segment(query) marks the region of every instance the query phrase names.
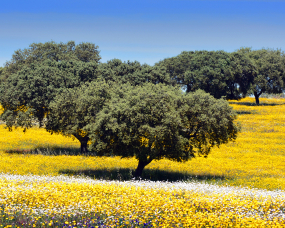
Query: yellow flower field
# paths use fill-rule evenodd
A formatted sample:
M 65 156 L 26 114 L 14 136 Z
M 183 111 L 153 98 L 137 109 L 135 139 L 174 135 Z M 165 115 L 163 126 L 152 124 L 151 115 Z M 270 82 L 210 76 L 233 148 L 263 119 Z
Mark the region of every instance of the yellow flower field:
M 127 173 L 119 174 L 123 170 L 127 172 L 135 169 L 137 165 L 137 159 L 121 159 L 117 157 L 100 157 L 73 155 L 65 154 L 79 150 L 79 143 L 69 138 L 58 135 L 51 135 L 43 129 L 33 128 L 24 133 L 19 128 L 10 132 L 0 124 L 0 227 L 152 227 L 285 227 L 285 99 L 260 99 L 261 105 L 256 107 L 253 98 L 246 98 L 239 101 L 230 101 L 230 105 L 238 112 L 237 120 L 240 124 L 242 130 L 236 141 L 213 149 L 207 158 L 199 157 L 184 163 L 173 162 L 165 159 L 152 162 L 145 169 L 152 180 L 156 174 L 179 179 L 191 178 L 183 182 L 119 181 Z M 99 180 L 107 173 L 115 173 L 114 181 Z M 70 177 L 61 174 L 85 174 L 93 177 Z M 43 155 L 55 151 L 60 155 Z M 31 216 L 28 221 L 21 218 Z M 35 151 L 41 154 L 30 154 Z
M 254 98 L 246 98 L 239 101 L 232 101 L 231 106 L 240 113 L 237 120 L 241 123 L 242 130 L 236 141 L 213 149 L 207 158 L 196 158 L 184 163 L 173 162 L 166 159 L 150 163 L 145 170 L 161 170 L 170 173 L 177 173 L 181 176 L 188 175 L 193 178 L 208 179 L 213 182 L 238 186 L 244 186 L 256 188 L 273 189 L 285 189 L 285 99 L 267 99 L 261 98 L 261 106 L 255 106 Z M 19 129 L 10 132 L 6 129 L 4 129 L 4 125 L 0 125 L 0 148 L 1 158 L 0 172 L 16 174 L 43 174 L 56 175 L 60 174 L 62 170 L 108 170 L 124 168 L 136 169 L 137 164 L 137 160 L 133 159 L 121 159 L 117 157 L 103 157 L 103 158 L 79 156 L 68 156 L 64 155 L 58 156 L 29 155 L 29 151 L 38 148 L 43 151 L 46 148 L 56 148 L 64 153 L 65 150 L 79 150 L 79 143 L 69 138 L 58 135 L 51 135 L 43 129 L 33 128 L 24 133 Z M 4 152 L 8 150 L 15 150 L 26 154 L 9 154 Z
M 67 214 L 71 217 L 81 214 L 91 214 L 104 215 L 104 227 L 124 227 L 128 226 L 137 227 L 151 227 L 142 224 L 150 224 L 154 227 L 263 227 L 284 227 L 285 211 L 285 195 L 275 191 L 263 191 L 243 189 L 228 187 L 216 187 L 212 185 L 194 183 L 190 184 L 181 182 L 173 184 L 172 183 L 135 181 L 121 182 L 115 181 L 111 182 L 97 181 L 82 178 L 78 179 L 59 176 L 54 178 L 50 177 L 1 175 L 0 187 L 0 194 L 2 198 L 2 203 L 6 205 L 5 212 L 12 215 L 15 211 L 27 214 L 32 214 L 40 218 L 48 216 L 52 218 L 58 215 Z M 57 221 L 50 219 L 42 222 L 42 226 L 51 225 Z M 66 223 L 72 226 L 72 221 Z M 73 225 L 78 226 L 76 220 Z M 124 218 L 121 222 L 119 218 Z

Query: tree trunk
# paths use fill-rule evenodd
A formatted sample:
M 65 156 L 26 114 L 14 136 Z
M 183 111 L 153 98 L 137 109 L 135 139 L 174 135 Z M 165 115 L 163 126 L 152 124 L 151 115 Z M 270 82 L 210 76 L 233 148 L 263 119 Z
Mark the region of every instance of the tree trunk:
M 254 92 L 255 100 L 256 100 L 256 104 L 259 105 L 259 97 L 261 94 L 262 93 L 258 94 L 257 92 Z
M 187 93 L 191 92 L 191 86 L 190 85 L 186 85 L 186 89 L 187 87 L 186 92 Z
M 81 145 L 81 154 L 86 154 L 88 153 L 87 144 L 89 140 L 89 137 L 88 136 L 84 136 L 84 137 L 80 135 L 76 134 L 73 134 L 74 137 L 78 139 Z
M 81 154 L 87 154 L 88 152 L 87 145 L 89 138 L 88 137 L 84 137 L 80 140 L 81 146 Z
M 135 171 L 134 175 L 135 179 L 139 179 L 142 175 L 143 170 L 145 166 L 149 164 L 152 160 L 152 159 L 147 160 L 149 161 L 141 161 L 140 159 L 136 170 Z

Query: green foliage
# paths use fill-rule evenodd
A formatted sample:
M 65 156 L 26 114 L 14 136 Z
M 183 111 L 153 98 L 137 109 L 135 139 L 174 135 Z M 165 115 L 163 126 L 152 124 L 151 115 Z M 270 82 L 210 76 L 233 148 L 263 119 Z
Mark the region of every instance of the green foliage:
M 234 124 L 235 114 L 226 101 L 222 99 L 218 100 L 206 93 L 200 90 L 194 93 L 183 94 L 179 88 L 158 84 L 147 83 L 146 85 L 133 87 L 129 85 L 124 85 L 120 88 L 119 93 L 114 90 L 111 99 L 97 116 L 96 122 L 89 124 L 86 128 L 90 133 L 90 137 L 92 142 L 91 148 L 98 155 L 118 155 L 124 157 L 135 157 L 139 160 L 139 164 L 135 174 L 136 177 L 141 176 L 143 168 L 153 160 L 158 159 L 166 158 L 178 161 L 186 161 L 190 158 L 196 155 L 201 156 L 207 156 L 213 146 L 218 146 L 236 138 L 238 131 L 238 127 Z
M 254 79 L 251 85 L 249 93 L 254 94 L 257 104 L 259 104 L 259 98 L 262 93 L 279 93 L 283 92 L 285 75 L 285 53 L 278 49 L 277 50 L 271 49 L 252 50 L 251 48 L 240 48 L 238 52 L 246 55 L 253 61 L 256 67 L 256 74 L 254 74 Z
M 24 130 L 32 126 L 33 123 L 38 121 L 41 127 L 45 118 L 49 112 L 48 106 L 55 96 L 60 93 L 66 88 L 71 88 L 79 86 L 83 83 L 97 78 L 97 73 L 98 63 L 100 59 L 98 47 L 91 43 L 81 43 L 76 46 L 74 40 L 65 44 L 52 42 L 43 43 L 33 43 L 28 48 L 21 50 L 17 50 L 13 55 L 11 60 L 7 62 L 1 77 L 0 94 L 0 102 L 4 109 L 4 111 L 1 117 L 6 123 L 6 124 L 11 131 L 12 126 L 19 126 L 24 127 Z
M 87 144 L 89 140 L 89 132 L 85 130 L 88 124 L 96 122 L 97 115 L 101 110 L 105 104 L 110 98 L 110 92 L 111 86 L 104 81 L 93 81 L 93 82 L 84 84 L 80 87 L 70 89 L 66 89 L 61 93 L 56 96 L 49 106 L 49 112 L 46 124 L 46 128 L 48 132 L 55 133 L 59 133 L 68 136 L 73 136 L 78 139 L 81 143 L 81 152 L 86 154 L 87 150 Z
M 56 43 L 52 41 L 51 42 L 41 43 L 34 43 L 29 46 L 29 48 L 16 50 L 12 56 L 11 60 L 6 62 L 7 74 L 6 77 L 22 69 L 23 66 L 43 62 L 48 59 L 58 62 L 65 60 L 67 61 L 71 60 L 75 61 L 90 62 L 99 62 L 101 58 L 99 55 L 98 47 L 91 43 L 81 43 L 76 45 L 74 41 L 70 41 L 66 43 Z
M 1 78 L 5 76 L 3 76 L 4 74 L 4 68 L 2 67 L 0 67 L 0 84 L 3 79 Z
M 99 73 L 102 78 L 107 81 L 119 82 L 124 83 L 129 83 L 134 86 L 137 85 L 141 85 L 146 82 L 150 82 L 155 84 L 160 83 L 170 84 L 170 76 L 167 72 L 165 67 L 161 67 L 157 66 L 152 67 L 146 64 L 142 65 L 136 61 L 132 62 L 128 61 L 129 62 L 123 62 L 118 59 L 114 59 L 104 63 L 100 64 L 99 69 Z
M 46 60 L 43 62 L 29 64 L 31 65 L 24 66 L 16 73 L 10 75 L 0 86 L 0 101 L 4 109 L 4 112 L 1 117 L 5 121 L 7 126 L 12 130 L 12 126 L 20 126 L 26 128 L 24 129 L 31 127 L 34 121 L 39 121 L 40 125 L 43 125 L 44 117 L 47 117 L 49 110 L 49 105 L 56 95 L 61 93 L 66 88 L 71 88 L 79 86 L 81 83 L 93 80 L 97 77 L 96 74 L 98 66 L 97 62 L 85 62 L 73 60 L 56 62 L 51 60 Z
M 188 52 L 184 51 L 179 55 L 175 57 L 166 59 L 158 63 L 157 65 L 166 67 L 170 75 L 172 81 L 174 81 L 179 85 L 186 87 L 187 92 L 192 92 L 201 89 L 211 94 L 216 98 L 220 98 L 224 96 L 228 99 L 239 99 L 245 96 L 249 87 L 250 83 L 253 79 L 254 67 L 250 59 L 241 53 L 229 53 L 222 51 L 194 51 Z

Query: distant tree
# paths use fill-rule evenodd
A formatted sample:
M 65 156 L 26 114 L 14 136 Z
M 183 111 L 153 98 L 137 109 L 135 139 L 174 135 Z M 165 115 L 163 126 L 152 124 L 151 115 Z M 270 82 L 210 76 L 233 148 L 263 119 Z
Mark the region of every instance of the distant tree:
M 90 83 L 86 83 L 79 87 L 69 89 L 65 89 L 53 99 L 49 106 L 49 113 L 47 119 L 46 126 L 46 130 L 51 133 L 57 133 L 62 134 L 66 136 L 70 136 L 74 137 L 80 141 L 81 145 L 81 153 L 84 154 L 88 151 L 87 149 L 87 145 L 90 140 L 89 132 L 85 129 L 88 124 L 96 122 L 97 115 L 103 108 L 106 103 L 110 98 L 111 86 L 102 80 L 97 80 Z
M 51 42 L 41 43 L 35 43 L 31 44 L 28 48 L 16 50 L 12 56 L 12 59 L 5 64 L 6 71 L 5 78 L 12 74 L 20 70 L 25 66 L 32 64 L 37 64 L 44 61 L 48 59 L 58 62 L 66 60 L 67 61 L 71 60 L 74 61 L 90 62 L 94 62 L 98 63 L 101 58 L 99 54 L 98 47 L 94 43 L 83 42 L 76 45 L 74 41 L 70 41 L 66 43 L 56 43 L 52 41 Z
M 250 89 L 255 76 L 257 74 L 256 67 L 251 59 L 246 55 L 242 53 L 237 52 L 233 52 L 231 53 L 230 54 L 230 67 L 229 65 L 231 75 L 228 79 L 226 83 L 227 85 L 227 93 L 226 98 L 229 99 L 239 99 L 245 97 Z
M 136 178 L 141 176 L 144 167 L 154 160 L 166 158 L 178 161 L 186 161 L 190 158 L 196 155 L 201 156 L 207 156 L 213 146 L 218 146 L 223 143 L 233 140 L 237 137 L 238 129 L 234 122 L 235 118 L 235 113 L 225 100 L 222 99 L 218 100 L 206 93 L 200 90 L 193 93 L 184 94 L 179 88 L 160 84 L 147 83 L 141 86 L 135 86 L 123 85 L 120 89 L 112 93 L 111 100 L 108 101 L 105 106 L 97 115 L 96 121 L 92 122 L 85 128 L 90 134 L 91 143 L 90 148 L 98 155 L 117 155 L 123 157 L 135 157 L 138 161 L 138 165 L 134 175 Z
M 119 82 L 124 83 L 129 83 L 132 85 L 141 85 L 146 82 L 150 82 L 155 84 L 160 83 L 171 84 L 169 75 L 167 72 L 165 67 L 154 66 L 154 67 L 150 66 L 146 64 L 141 65 L 138 61 L 130 62 L 132 61 L 123 62 L 118 59 L 113 59 L 105 63 L 100 64 L 98 71 L 101 77 L 107 81 Z
M 253 50 L 250 48 L 241 48 L 237 51 L 240 53 L 246 54 L 254 63 L 256 67 L 256 72 L 258 72 L 254 75 L 254 79 L 251 85 L 249 93 L 253 94 L 255 98 L 257 104 L 259 104 L 259 98 L 262 93 L 279 93 L 283 92 L 284 88 L 285 70 L 285 61 L 284 63 L 285 56 L 284 52 L 278 49 L 277 50 L 271 49 L 267 49 Z
M 220 98 L 224 96 L 228 99 L 239 99 L 245 95 L 252 80 L 253 80 L 254 66 L 250 59 L 241 53 L 229 53 L 222 51 L 192 51 L 188 52 L 184 51 L 178 56 L 160 61 L 157 65 L 166 67 L 170 75 L 172 81 L 174 80 L 179 85 L 185 88 L 187 92 L 195 91 L 201 89 L 211 94 L 216 98 Z
M 42 127 L 44 124 L 44 119 L 49 113 L 49 103 L 54 100 L 55 96 L 62 92 L 66 88 L 71 88 L 80 86 L 83 83 L 96 79 L 97 75 L 96 71 L 98 67 L 98 63 L 94 62 L 85 62 L 76 60 L 62 61 L 58 62 L 50 60 L 45 60 L 44 62 L 32 63 L 29 65 L 25 65 L 15 73 L 10 75 L 0 86 L 0 102 L 4 109 L 4 111 L 1 117 L 6 123 L 6 124 L 11 131 L 13 126 L 19 126 L 24 128 L 24 130 L 32 126 L 33 121 L 38 121 Z

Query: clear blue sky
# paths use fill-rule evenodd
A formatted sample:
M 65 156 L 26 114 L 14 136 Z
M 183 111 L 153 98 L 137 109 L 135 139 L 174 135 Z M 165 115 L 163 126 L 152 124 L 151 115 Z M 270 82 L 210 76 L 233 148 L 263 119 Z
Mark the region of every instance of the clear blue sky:
M 224 50 L 230 52 L 245 46 L 255 49 L 266 48 L 280 48 L 285 51 L 285 1 L 245 0 L 241 1 L 229 0 L 220 1 L 210 0 L 100 0 L 47 0 L 20 0 L 14 1 L 1 1 L 0 12 L 0 66 L 10 59 L 15 50 L 26 48 L 32 43 L 52 41 L 59 42 L 65 42 L 73 40 L 77 43 L 84 42 L 92 42 L 99 46 L 102 63 L 114 58 L 118 58 L 124 61 L 131 60 L 152 65 L 165 58 L 179 55 L 182 51 L 199 50 Z

